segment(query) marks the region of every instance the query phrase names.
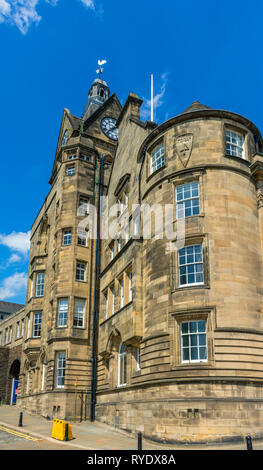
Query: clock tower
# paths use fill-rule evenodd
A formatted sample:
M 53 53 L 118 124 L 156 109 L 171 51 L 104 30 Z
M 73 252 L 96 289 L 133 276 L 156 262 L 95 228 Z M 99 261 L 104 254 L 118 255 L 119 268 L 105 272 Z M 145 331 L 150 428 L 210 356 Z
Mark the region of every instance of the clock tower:
M 32 226 L 30 252 L 28 285 L 25 311 L 28 336 L 23 345 L 23 355 L 21 363 L 22 376 L 19 392 L 19 405 L 42 415 L 62 419 L 75 419 L 78 415 L 88 418 L 92 393 L 95 389 L 93 377 L 96 369 L 93 359 L 96 345 L 93 338 L 96 332 L 98 303 L 98 276 L 99 272 L 98 257 L 99 244 L 88 235 L 88 227 L 79 231 L 79 223 L 88 216 L 89 202 L 97 208 L 101 197 L 106 192 L 116 151 L 118 134 L 116 126 L 122 107 L 115 93 L 111 95 L 107 83 L 99 78 L 92 83 L 84 113 L 81 117 L 73 115 L 69 109 L 64 108 L 50 181 L 51 188 Z M 37 320 L 41 323 L 41 332 L 36 336 L 34 326 Z M 77 389 L 80 398 L 76 405 L 73 398 Z M 42 289 L 37 288 L 41 279 Z
M 110 93 L 109 87 L 108 86 L 106 82 L 100 79 L 95 79 L 89 91 L 88 96 L 89 96 L 82 118 L 85 120 L 94 113 L 97 109 L 99 107 L 106 101 L 108 100 Z

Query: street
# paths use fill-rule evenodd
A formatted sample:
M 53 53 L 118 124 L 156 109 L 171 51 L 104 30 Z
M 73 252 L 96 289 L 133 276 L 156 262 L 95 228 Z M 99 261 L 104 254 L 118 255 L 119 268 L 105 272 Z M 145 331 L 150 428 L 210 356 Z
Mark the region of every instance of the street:
M 33 437 L 27 435 L 22 432 L 15 431 L 0 425 L 0 450 L 76 450 L 72 447 L 68 447 L 59 443 L 59 441 L 50 442 L 50 441 Z

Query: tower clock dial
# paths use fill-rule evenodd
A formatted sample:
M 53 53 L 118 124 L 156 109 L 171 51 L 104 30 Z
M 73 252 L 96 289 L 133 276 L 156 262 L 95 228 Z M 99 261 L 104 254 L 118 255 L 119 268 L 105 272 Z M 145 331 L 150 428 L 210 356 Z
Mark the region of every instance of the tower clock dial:
M 117 141 L 118 139 L 118 130 L 116 126 L 116 119 L 112 117 L 106 117 L 101 120 L 101 128 L 105 135 L 111 139 Z

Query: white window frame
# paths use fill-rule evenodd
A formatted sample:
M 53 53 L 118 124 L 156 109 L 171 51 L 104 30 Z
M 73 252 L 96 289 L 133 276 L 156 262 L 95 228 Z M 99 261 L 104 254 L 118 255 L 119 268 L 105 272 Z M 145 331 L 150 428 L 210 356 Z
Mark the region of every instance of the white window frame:
M 203 253 L 202 244 L 196 244 L 194 245 L 188 245 L 178 251 L 178 269 L 179 287 L 186 287 L 200 285 L 204 285 L 204 268 Z M 186 276 L 188 282 L 188 276 L 194 274 L 195 279 L 199 274 L 203 274 L 202 275 L 203 280 L 199 282 L 181 283 L 181 268 L 185 267 L 185 273 L 182 274 Z M 188 256 L 191 257 L 190 248 L 193 248 L 193 262 L 180 263 L 180 259 L 183 259 L 183 256 L 185 256 L 185 260 L 188 261 L 187 258 Z M 202 271 L 196 271 L 198 265 L 202 264 Z M 200 247 L 200 253 L 195 253 L 195 248 Z M 188 266 L 193 266 L 193 273 L 189 271 Z M 196 260 L 197 255 L 201 255 L 201 260 Z M 182 254 L 184 249 L 185 255 Z
M 31 315 L 30 313 L 27 317 L 27 339 L 30 338 L 31 330 Z
M 87 241 L 88 235 L 86 231 L 84 230 L 80 230 L 78 227 L 78 243 L 77 241 L 78 246 L 86 247 L 87 245 Z
M 20 321 L 18 321 L 16 325 L 16 338 L 17 340 L 20 336 Z
M 75 165 L 69 165 L 71 166 L 67 166 L 66 169 L 66 174 L 67 176 L 71 176 L 75 175 Z
M 45 390 L 44 389 L 45 381 L 46 368 L 46 365 L 43 361 L 42 366 L 42 370 L 41 385 L 41 391 Z
M 245 152 L 244 143 L 245 141 L 244 136 L 242 133 L 225 128 L 225 132 L 226 154 L 230 156 L 233 156 L 238 158 L 245 159 Z
M 34 286 L 33 275 L 32 278 L 30 278 L 31 283 L 30 288 L 30 298 L 34 297 L 33 296 Z
M 113 287 L 111 288 L 112 298 L 112 310 L 111 308 L 112 312 L 112 316 L 115 312 L 115 287 Z
M 123 387 L 127 385 L 127 348 L 125 344 L 121 343 L 119 348 L 118 355 L 118 387 Z
M 81 282 L 85 282 L 86 280 L 86 276 L 87 264 L 86 262 L 78 261 L 77 260 L 76 269 L 76 281 Z
M 21 337 L 25 336 L 24 335 L 24 319 L 22 319 L 21 322 Z
M 66 352 L 64 351 L 59 351 L 58 353 L 57 351 L 56 364 L 56 388 L 64 388 L 65 384 L 65 380 L 66 364 Z M 60 378 L 64 379 L 63 380 L 63 383 L 58 383 Z M 59 373 L 61 370 L 62 374 Z
M 65 328 L 67 327 L 68 319 L 68 312 L 69 302 L 68 298 L 61 298 L 58 300 L 57 319 L 57 327 L 60 328 Z
M 132 291 L 132 274 L 131 270 L 128 274 L 129 280 L 129 302 L 131 302 L 133 298 Z
M 181 354 L 181 363 L 193 363 L 208 362 L 207 357 L 207 324 L 206 320 L 193 320 L 189 321 L 185 321 L 181 322 L 180 327 L 180 334 Z M 190 332 L 189 329 L 189 324 L 191 324 L 192 323 L 197 323 L 198 325 L 201 323 L 205 323 L 205 331 L 199 331 L 197 325 L 197 331 L 195 332 Z M 192 348 L 196 348 L 198 353 L 198 359 L 191 359 L 191 337 L 194 337 L 192 336 L 196 336 L 196 345 L 193 345 Z M 184 349 L 189 351 L 189 360 L 184 360 L 183 357 L 183 351 Z M 206 358 L 201 360 L 200 355 L 200 351 L 201 347 L 203 350 L 205 347 Z M 205 345 L 201 344 L 200 346 L 200 338 L 201 334 L 203 337 L 205 334 Z M 183 333 L 183 325 L 184 325 L 187 324 L 188 326 L 188 331 L 187 333 Z M 184 337 L 188 337 L 188 345 L 184 346 L 183 343 L 183 339 Z
M 43 297 L 44 295 L 44 289 L 45 277 L 45 273 L 43 272 L 41 272 L 36 274 L 36 279 L 35 292 L 35 296 L 38 297 Z
M 165 162 L 164 155 L 164 143 L 162 142 L 155 146 L 150 155 L 150 174 L 152 174 L 164 166 Z
M 63 246 L 67 246 L 71 245 L 72 237 L 72 230 L 70 229 L 64 229 L 62 235 L 62 244 Z
M 76 328 L 84 328 L 84 323 L 85 313 L 86 303 L 85 299 L 77 298 L 75 298 L 74 301 L 74 308 L 73 323 L 73 327 Z M 77 306 L 79 305 L 82 304 L 82 309 L 78 309 Z
M 123 277 L 122 277 L 119 282 L 120 282 L 120 308 L 123 308 L 124 306 L 124 281 Z
M 200 215 L 200 196 L 199 181 L 193 181 L 180 185 L 176 186 L 176 219 L 180 219 L 188 217 Z M 198 205 L 196 205 L 196 201 L 198 201 Z M 198 211 L 195 209 L 198 208 Z M 187 211 L 187 216 L 186 214 Z
M 90 198 L 85 196 L 80 196 L 79 199 L 78 215 L 80 216 L 81 215 L 85 216 L 85 215 L 89 214 L 89 210 Z
M 34 312 L 33 317 L 33 327 L 32 336 L 33 338 L 37 338 L 41 337 L 42 318 L 42 312 Z

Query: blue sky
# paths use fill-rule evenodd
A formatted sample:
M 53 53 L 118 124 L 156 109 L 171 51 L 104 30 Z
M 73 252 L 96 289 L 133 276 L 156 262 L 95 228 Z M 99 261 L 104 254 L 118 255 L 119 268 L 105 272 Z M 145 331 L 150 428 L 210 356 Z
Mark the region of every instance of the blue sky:
M 85 106 L 90 86 L 96 75 L 97 59 L 106 59 L 104 78 L 123 104 L 131 90 L 145 100 L 142 111 L 143 118 L 149 118 L 150 74 L 153 73 L 156 102 L 156 121 L 159 123 L 181 112 L 196 100 L 215 108 L 230 110 L 244 115 L 254 122 L 262 132 L 263 127 L 262 78 L 263 73 L 262 52 L 263 1 L 190 0 L 186 1 L 169 0 L 0 0 L 0 33 L 1 55 L 0 101 L 1 105 L 0 123 L 2 180 L 0 185 L 1 197 L 0 250 L 0 299 L 24 304 L 28 264 L 29 230 L 49 189 L 48 181 L 51 173 L 63 108 L 68 107 L 74 115 L 80 116 Z

